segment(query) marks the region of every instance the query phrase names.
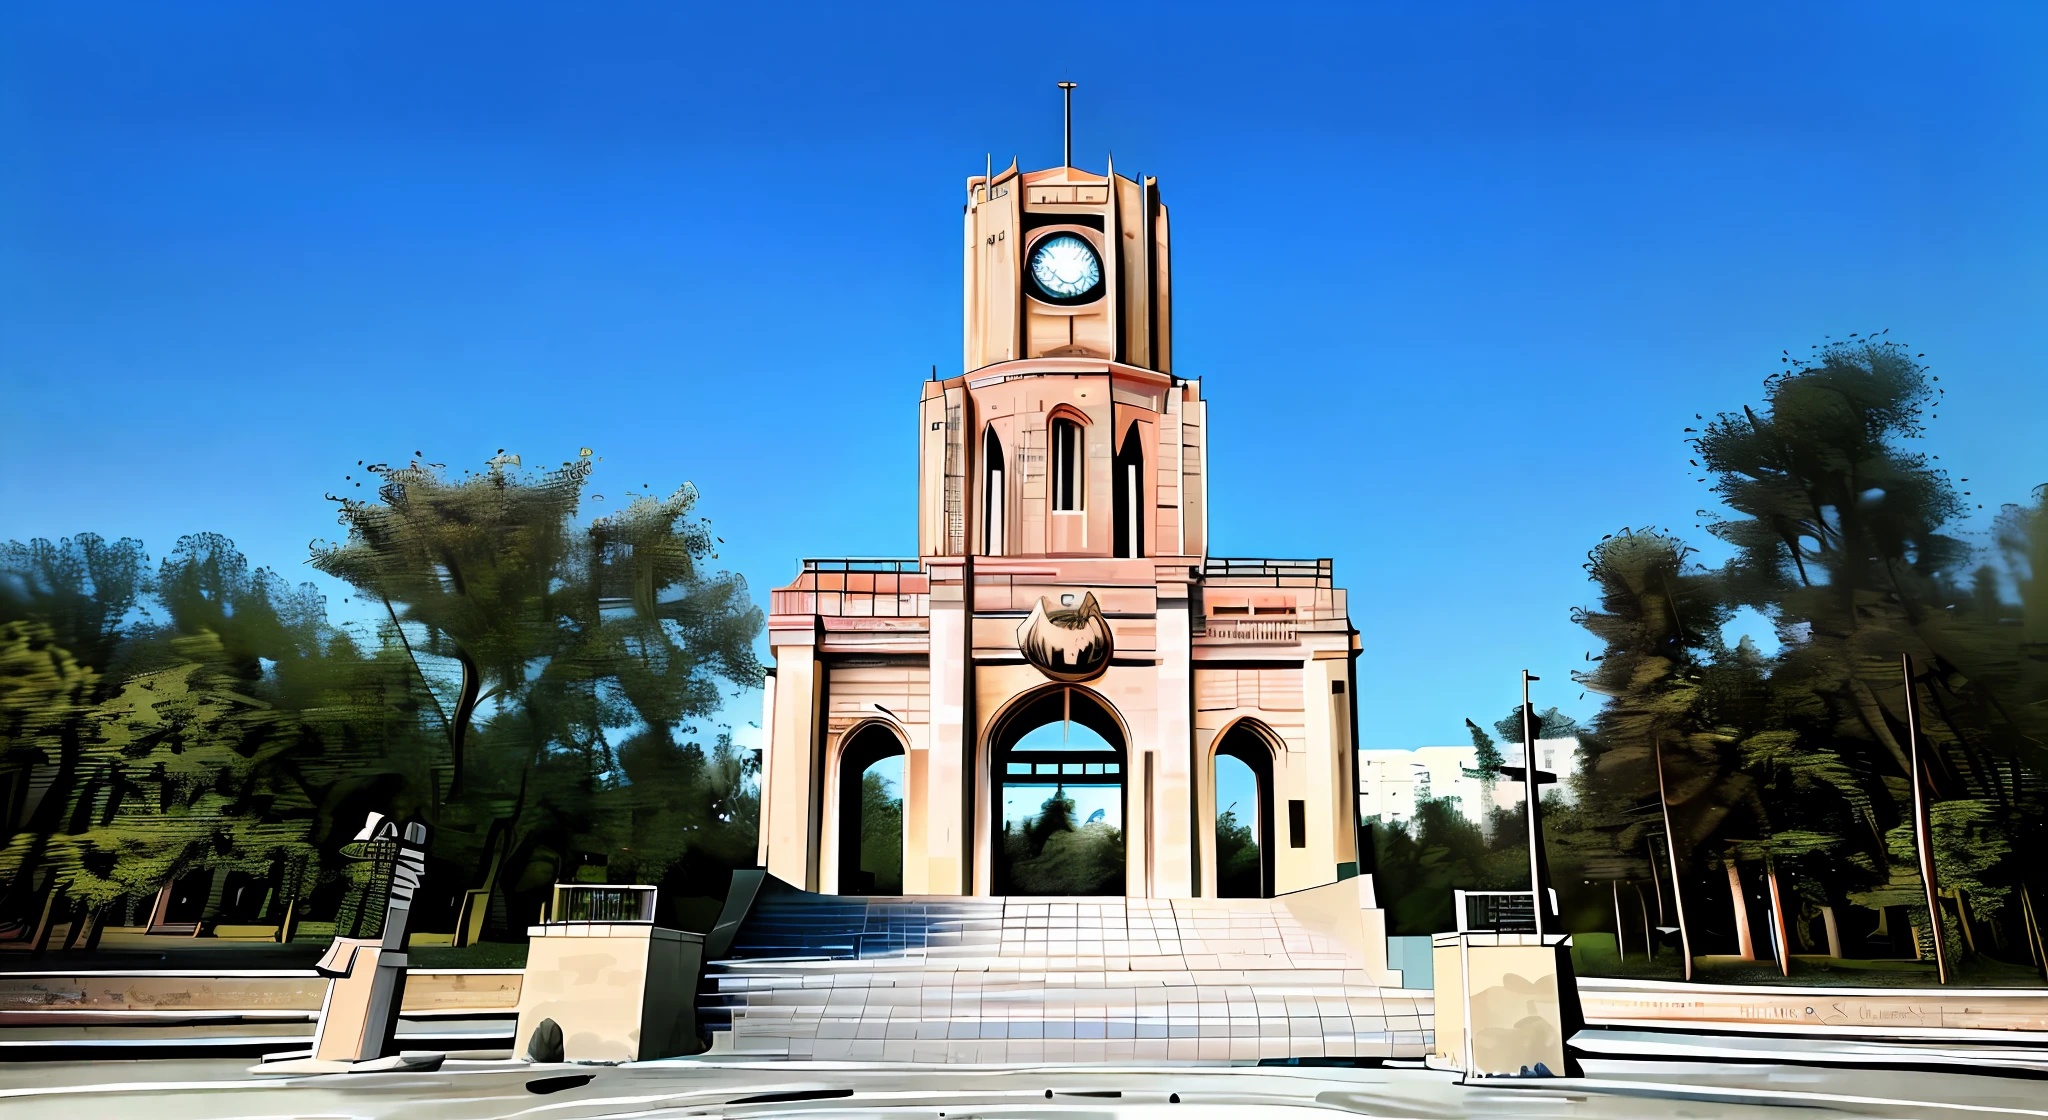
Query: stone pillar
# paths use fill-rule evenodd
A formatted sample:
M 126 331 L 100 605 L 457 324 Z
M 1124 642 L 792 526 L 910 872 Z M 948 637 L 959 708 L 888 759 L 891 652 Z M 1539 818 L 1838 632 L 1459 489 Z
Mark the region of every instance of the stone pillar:
M 1308 793 L 1307 818 L 1309 850 L 1316 856 L 1315 882 L 1328 882 L 1357 873 L 1355 747 L 1351 741 L 1350 650 L 1317 649 L 1305 664 L 1303 706 L 1309 773 L 1317 777 Z
M 1145 792 L 1145 749 L 1152 751 L 1151 799 L 1139 824 L 1147 831 L 1135 834 L 1141 843 L 1133 854 L 1141 865 L 1132 879 L 1132 893 L 1159 898 L 1188 898 L 1198 894 L 1196 856 L 1200 841 L 1199 788 L 1203 779 L 1195 749 L 1191 627 L 1186 566 L 1161 567 L 1156 622 L 1158 660 L 1156 742 L 1149 747 L 1133 743 L 1133 774 L 1127 778 L 1139 795 Z M 1149 840 L 1151 879 L 1144 880 L 1145 840 Z
M 768 828 L 767 807 L 772 804 L 771 771 L 770 761 L 775 732 L 775 704 L 777 680 L 777 670 L 771 667 L 766 670 L 763 682 L 762 697 L 760 780 L 760 816 L 757 826 L 757 855 L 756 866 L 765 868 L 768 864 L 769 839 L 772 831 Z
M 777 662 L 771 735 L 762 764 L 772 778 L 764 791 L 761 814 L 767 870 L 779 879 L 813 890 L 817 889 L 814 844 L 818 808 L 817 737 L 821 714 L 818 705 L 820 667 L 816 663 L 814 638 L 800 642 L 795 632 L 771 631 L 771 639 Z
M 1331 693 L 1332 669 L 1341 676 L 1343 663 L 1326 658 L 1323 650 L 1315 650 L 1304 663 L 1302 703 L 1308 785 L 1304 788 L 1307 850 L 1311 858 L 1309 885 L 1335 882 L 1337 875 L 1335 807 L 1342 761 L 1338 753 L 1341 737 L 1332 721 Z
M 973 766 L 975 732 L 972 707 L 971 592 L 972 565 L 965 558 L 933 558 L 927 561 L 930 575 L 930 734 L 924 769 L 924 859 L 906 859 L 906 892 L 940 895 L 971 893 L 973 838 L 969 833 L 975 777 Z M 911 863 L 923 865 L 923 884 L 912 878 Z

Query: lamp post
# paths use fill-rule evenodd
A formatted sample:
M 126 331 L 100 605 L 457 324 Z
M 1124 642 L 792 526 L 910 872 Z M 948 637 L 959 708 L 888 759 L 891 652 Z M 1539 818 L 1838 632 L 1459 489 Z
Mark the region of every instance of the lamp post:
M 1535 746 L 1536 726 L 1529 694 L 1529 684 L 1540 679 L 1523 669 L 1522 674 L 1523 778 L 1525 794 L 1525 808 L 1532 889 L 1532 909 L 1539 943 L 1545 932 L 1547 914 L 1549 910 L 1549 877 L 1541 827 L 1540 787 L 1542 775 L 1538 773 Z
M 1522 673 L 1522 707 L 1523 743 L 1521 766 L 1499 766 L 1497 771 L 1508 778 L 1520 780 L 1524 787 L 1526 826 L 1535 931 L 1540 940 L 1547 928 L 1546 915 L 1552 918 L 1558 917 L 1550 908 L 1550 878 L 1542 831 L 1540 793 L 1543 784 L 1556 782 L 1556 775 L 1538 770 L 1535 747 L 1538 724 L 1529 697 L 1529 683 L 1541 680 L 1524 669 Z

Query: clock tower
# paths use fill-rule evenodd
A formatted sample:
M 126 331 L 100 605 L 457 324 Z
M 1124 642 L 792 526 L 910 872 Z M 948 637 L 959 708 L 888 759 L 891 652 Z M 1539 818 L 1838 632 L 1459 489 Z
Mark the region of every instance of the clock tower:
M 1015 359 L 1073 356 L 1108 360 L 1171 374 L 1170 288 L 1166 213 L 1153 177 L 1137 181 L 1115 174 L 1113 162 L 1105 175 L 1095 175 L 1069 166 L 1020 174 L 1014 165 L 997 175 L 969 179 L 965 222 L 965 369 L 973 370 Z
M 1221 558 L 1208 555 L 1207 408 L 1199 382 L 1174 373 L 1168 223 L 1156 180 L 1065 166 L 1024 173 L 1012 167 L 965 181 L 963 367 L 957 376 L 923 382 L 918 406 L 917 557 L 808 559 L 794 582 L 771 593 L 769 633 L 776 664 L 765 699 L 760 860 L 772 875 L 810 891 L 841 894 L 1270 897 L 1357 875 L 1355 632 L 1328 559 Z

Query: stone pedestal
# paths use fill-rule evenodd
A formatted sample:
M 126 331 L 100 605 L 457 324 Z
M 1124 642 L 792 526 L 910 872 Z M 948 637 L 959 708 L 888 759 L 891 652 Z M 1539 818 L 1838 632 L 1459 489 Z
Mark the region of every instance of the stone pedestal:
M 1462 1071 L 1467 1077 L 1573 1075 L 1578 1072 L 1566 1049 L 1567 1040 L 1583 1026 L 1567 936 L 1488 932 L 1436 934 L 1431 943 L 1434 977 L 1435 1041 L 1429 1065 Z
M 657 927 L 649 923 L 570 922 L 531 926 L 528 958 L 519 1002 L 514 1055 L 524 1057 L 541 1021 L 552 1020 L 560 1031 L 564 1061 L 632 1061 L 675 1056 L 700 1050 L 694 1017 L 695 991 L 703 954 L 703 935 Z
M 406 953 L 393 951 L 377 939 L 336 938 L 316 969 L 330 980 L 311 1057 L 322 1062 L 361 1062 L 383 1057 L 390 1046 L 408 961 Z

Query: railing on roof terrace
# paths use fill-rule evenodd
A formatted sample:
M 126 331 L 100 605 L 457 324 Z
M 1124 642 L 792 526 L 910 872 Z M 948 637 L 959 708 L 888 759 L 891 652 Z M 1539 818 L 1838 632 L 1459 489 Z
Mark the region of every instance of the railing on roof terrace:
M 805 558 L 802 562 L 804 572 L 845 572 L 917 574 L 922 572 L 921 560 L 917 558 L 844 557 L 840 558 Z
M 1333 585 L 1333 562 L 1330 558 L 1311 559 L 1210 557 L 1204 561 L 1202 573 L 1206 579 L 1231 581 L 1238 584 L 1253 584 L 1275 586 L 1313 586 L 1328 587 Z
M 771 591 L 770 611 L 774 614 L 837 617 L 922 617 L 928 614 L 929 580 L 917 558 L 804 558 L 803 571 L 795 586 Z
M 1297 620 L 1260 620 L 1208 617 L 1205 624 L 1204 637 L 1215 640 L 1241 642 L 1292 642 L 1297 640 L 1299 627 Z

